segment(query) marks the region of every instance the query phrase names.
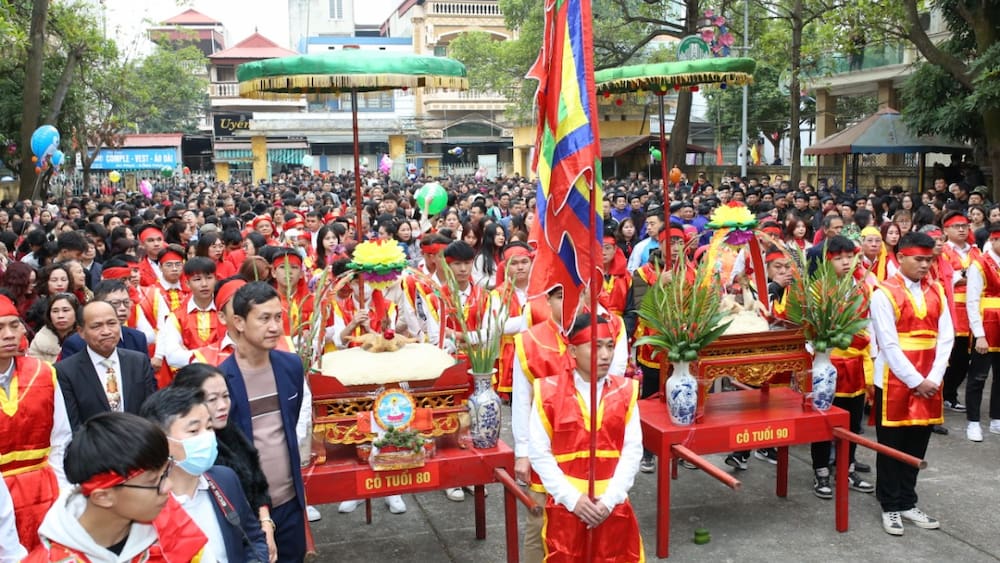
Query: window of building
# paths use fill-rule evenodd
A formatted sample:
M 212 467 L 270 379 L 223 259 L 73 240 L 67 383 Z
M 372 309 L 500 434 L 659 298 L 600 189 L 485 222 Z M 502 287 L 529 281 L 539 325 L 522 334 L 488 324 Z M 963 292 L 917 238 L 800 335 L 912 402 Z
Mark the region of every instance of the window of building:
M 358 93 L 358 111 L 363 112 L 388 112 L 394 110 L 394 95 L 392 91 L 378 92 Z M 310 102 L 308 108 L 309 112 L 351 112 L 351 99 L 350 94 L 342 94 L 323 102 Z
M 216 82 L 236 82 L 236 75 L 234 66 L 216 66 Z
M 434 46 L 434 56 L 443 57 L 448 56 L 448 50 L 446 45 L 444 46 Z
M 334 20 L 344 20 L 343 7 L 343 0 L 329 0 L 329 19 Z

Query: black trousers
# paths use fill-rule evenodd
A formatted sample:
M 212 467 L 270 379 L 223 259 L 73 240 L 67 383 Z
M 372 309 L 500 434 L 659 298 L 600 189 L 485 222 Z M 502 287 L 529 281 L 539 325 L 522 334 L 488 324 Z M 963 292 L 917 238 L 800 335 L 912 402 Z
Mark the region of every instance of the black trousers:
M 295 498 L 271 509 L 271 517 L 276 526 L 275 537 L 279 563 L 300 563 L 304 561 L 306 553 L 305 516 L 297 498 Z
M 916 506 L 918 499 L 915 489 L 919 470 L 883 454 L 878 454 L 876 458 L 876 496 L 884 512 L 892 512 L 908 510 Z M 924 458 L 931 433 L 931 425 L 893 427 L 883 426 L 881 420 L 882 390 L 876 386 L 874 414 L 876 418 L 876 433 L 878 442 L 919 458 Z
M 834 397 L 833 405 L 847 411 L 850 417 L 849 428 L 851 432 L 857 433 L 861 429 L 866 395 L 862 394 L 855 397 Z M 829 462 L 832 444 L 831 440 L 811 443 L 811 449 L 812 465 L 814 470 L 829 467 Z M 855 461 L 855 454 L 857 445 L 853 441 L 849 445 L 849 458 L 852 465 Z
M 950 357 L 948 366 L 944 375 L 942 384 L 943 390 L 943 400 L 951 402 L 957 402 L 957 390 L 971 370 L 970 363 L 970 336 L 956 336 Z
M 965 400 L 967 408 L 966 415 L 968 422 L 979 422 L 981 418 L 981 407 L 983 390 L 991 368 L 993 372 L 989 410 L 990 420 L 1000 420 L 1000 378 L 1000 352 L 989 352 L 981 354 L 973 350 L 971 357 L 969 371 L 965 391 Z

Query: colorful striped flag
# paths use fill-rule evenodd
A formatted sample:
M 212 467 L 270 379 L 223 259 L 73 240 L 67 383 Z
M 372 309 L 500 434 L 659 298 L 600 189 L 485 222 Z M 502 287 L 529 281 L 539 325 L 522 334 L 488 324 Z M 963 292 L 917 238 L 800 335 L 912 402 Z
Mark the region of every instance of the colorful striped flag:
M 538 245 L 529 288 L 529 295 L 540 295 L 560 285 L 564 292 L 562 323 L 565 330 L 572 326 L 583 289 L 588 286 L 595 270 L 602 265 L 599 241 L 603 234 L 599 136 L 595 87 L 592 39 L 592 17 L 590 0 L 546 0 L 542 50 L 527 77 L 539 80 L 536 98 L 538 109 L 538 131 L 534 163 L 539 181 L 536 200 L 536 220 L 528 239 Z M 591 198 L 596 202 L 594 215 L 590 213 Z

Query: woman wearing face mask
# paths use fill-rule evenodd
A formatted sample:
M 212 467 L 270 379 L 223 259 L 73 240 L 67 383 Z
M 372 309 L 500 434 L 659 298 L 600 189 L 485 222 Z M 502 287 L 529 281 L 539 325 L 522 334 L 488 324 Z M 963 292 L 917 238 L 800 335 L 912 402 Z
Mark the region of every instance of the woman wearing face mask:
M 247 439 L 235 425 L 228 425 L 229 412 L 231 403 L 228 389 L 224 375 L 214 366 L 204 363 L 194 363 L 180 369 L 176 374 L 171 386 L 199 390 L 204 393 L 206 406 L 212 419 L 212 425 L 215 430 L 218 446 L 218 455 L 215 464 L 231 468 L 239 478 L 244 493 L 254 512 L 263 525 L 271 561 L 276 561 L 277 550 L 274 538 L 274 528 L 270 521 L 270 500 L 267 481 L 260 465 L 259 455 L 251 440 Z
M 201 561 L 235 562 L 269 561 L 267 546 L 260 522 L 248 503 L 235 472 L 226 466 L 214 466 L 218 449 L 212 418 L 205 402 L 205 395 L 201 390 L 181 387 L 167 387 L 149 397 L 141 406 L 140 415 L 158 425 L 166 434 L 174 466 L 169 475 L 171 493 L 207 537 L 208 542 Z

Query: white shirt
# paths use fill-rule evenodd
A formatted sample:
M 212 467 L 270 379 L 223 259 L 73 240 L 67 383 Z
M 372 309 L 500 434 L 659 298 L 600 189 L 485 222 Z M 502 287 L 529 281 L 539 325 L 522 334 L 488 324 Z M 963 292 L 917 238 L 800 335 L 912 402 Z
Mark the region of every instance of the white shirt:
M 13 509 L 13 502 L 6 484 L 0 477 L 0 563 L 17 563 L 27 556 L 27 551 L 19 542 Z
M 228 557 L 219 521 L 213 505 L 214 501 L 206 479 L 201 475 L 193 496 L 174 494 L 174 497 L 187 513 L 190 518 L 196 523 L 208 539 L 208 543 L 201 557 L 201 562 L 214 561 L 221 563 L 228 563 Z
M 631 274 L 648 262 L 649 256 L 649 249 L 646 248 L 651 245 L 658 245 L 658 240 L 655 240 L 655 237 L 647 237 L 636 244 L 633 248 L 632 252 L 629 257 L 627 263 L 627 271 Z M 669 228 L 668 225 L 663 228 Z
M 963 259 L 967 257 L 973 246 L 967 243 L 966 243 L 961 247 L 949 241 L 946 244 L 954 251 L 960 255 Z M 953 288 L 963 277 L 963 272 L 966 270 L 957 269 L 953 272 L 953 276 L 951 281 Z
M 92 364 L 100 380 L 102 391 L 106 391 L 108 382 L 107 369 L 102 363 L 106 360 L 110 360 L 117 378 L 120 397 L 118 412 L 124 412 L 125 408 L 123 382 L 122 373 L 118 355 L 117 348 L 106 358 L 97 353 L 88 345 L 86 349 Z
M 539 476 L 547 492 L 553 497 L 554 501 L 572 511 L 582 495 L 566 478 L 551 451 L 551 441 L 543 425 L 538 407 L 531 410 L 529 431 L 530 435 L 529 454 L 532 467 Z M 611 511 L 627 498 L 635 478 L 643 452 L 641 427 L 637 405 L 633 405 L 627 419 L 623 446 L 615 471 L 599 501 Z M 590 409 L 590 384 L 575 371 L 574 380 L 576 390 L 586 408 Z M 604 378 L 598 382 L 597 389 L 598 401 L 600 401 L 609 380 Z
M 967 297 L 966 308 L 968 315 L 970 330 L 974 338 L 984 337 L 985 335 L 980 307 L 981 298 L 986 284 L 982 271 L 977 267 L 970 266 L 967 271 L 966 275 L 967 283 L 966 287 Z M 985 250 L 984 253 L 992 258 L 996 264 L 1000 264 L 1000 258 L 991 247 Z
M 916 387 L 924 380 L 924 376 L 916 369 L 903 352 L 900 346 L 894 311 L 891 303 L 884 290 L 875 290 L 873 294 L 870 308 L 871 320 L 879 350 L 874 365 L 874 385 L 882 389 L 882 374 L 887 366 L 895 376 L 911 389 Z M 947 303 L 941 303 L 941 314 L 938 321 L 935 358 L 927 379 L 938 385 L 942 382 L 954 341 L 954 330 Z M 923 305 L 924 297 L 920 282 L 911 280 L 903 276 L 906 287 L 918 305 Z
M 179 368 L 189 364 L 192 352 L 184 346 L 183 337 L 179 329 L 179 321 L 174 313 L 169 313 L 166 322 L 162 325 L 156 338 L 156 356 L 164 359 L 170 367 Z M 210 302 L 207 309 L 199 309 L 193 297 L 187 300 L 186 312 L 192 314 L 197 311 L 216 312 L 214 300 Z

